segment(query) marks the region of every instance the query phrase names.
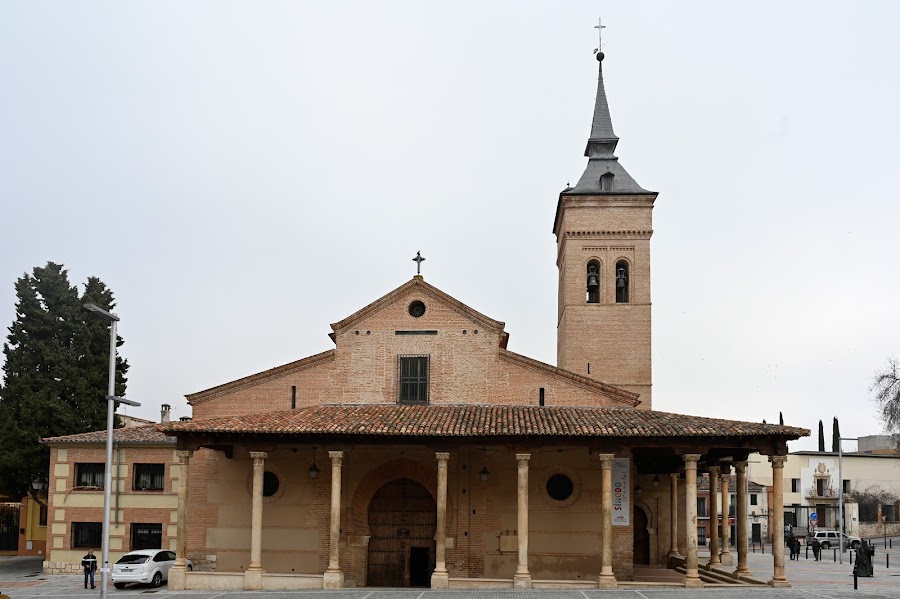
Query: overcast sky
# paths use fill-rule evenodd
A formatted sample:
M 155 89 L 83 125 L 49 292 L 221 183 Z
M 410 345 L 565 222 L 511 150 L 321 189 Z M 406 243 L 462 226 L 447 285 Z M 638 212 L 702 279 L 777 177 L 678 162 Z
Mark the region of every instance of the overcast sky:
M 755 421 L 766 420 L 811 428 L 814 435 L 792 449 L 815 449 L 817 421 L 823 418 L 829 448 L 832 417 L 838 416 L 844 437 L 881 432 L 869 388 L 874 371 L 900 350 L 897 170 L 900 158 L 898 2 L 609 3 L 587 2 L 4 2 L 0 6 L 0 323 L 5 328 L 14 320 L 14 280 L 49 260 L 65 264 L 74 283 L 98 275 L 116 293 L 124 354 L 130 362 L 128 397 L 144 404 L 131 414 L 158 420 L 160 403 L 173 404 L 176 418 L 190 413 L 182 396 L 331 348 L 330 326 L 411 278 L 421 249 L 425 280 L 507 326 L 510 350 L 552 363 L 556 360 L 556 243 L 551 231 L 558 193 L 581 175 L 596 86 L 596 18 L 604 17 L 605 82 L 622 164 L 643 187 L 657 191 L 652 246 L 654 407 L 660 410 Z

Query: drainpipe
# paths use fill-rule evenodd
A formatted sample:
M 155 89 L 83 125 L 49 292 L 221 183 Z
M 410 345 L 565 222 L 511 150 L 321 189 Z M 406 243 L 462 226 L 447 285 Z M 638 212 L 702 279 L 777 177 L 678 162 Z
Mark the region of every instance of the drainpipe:
M 119 466 L 120 464 L 120 448 L 118 443 L 114 444 L 116 456 L 115 464 L 116 464 L 115 493 L 115 513 L 116 511 L 115 522 L 117 527 L 119 524 L 119 507 L 120 485 L 120 476 L 119 478 L 120 470 Z

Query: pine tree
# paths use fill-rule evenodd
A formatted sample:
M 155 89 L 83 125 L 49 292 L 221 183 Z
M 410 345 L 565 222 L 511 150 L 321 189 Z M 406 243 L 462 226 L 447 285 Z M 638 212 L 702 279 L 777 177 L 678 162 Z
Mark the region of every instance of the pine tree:
M 833 417 L 833 431 L 832 452 L 839 452 L 840 442 L 840 436 L 839 423 L 837 417 Z
M 11 326 L 4 347 L 3 383 L 0 387 L 0 421 L 6 426 L 0 438 L 0 492 L 16 499 L 31 491 L 31 482 L 38 477 L 46 478 L 49 466 L 49 448 L 39 443 L 40 438 L 105 429 L 109 346 L 109 323 L 86 311 L 82 304 L 89 301 L 109 310 L 115 306 L 113 295 L 99 279 L 89 278 L 83 297 L 69 281 L 67 271 L 60 265 L 48 262 L 46 266 L 34 268 L 32 274 L 25 274 L 16 281 L 16 319 Z M 116 395 L 124 395 L 128 362 L 118 357 Z
M 819 420 L 818 431 L 818 452 L 825 452 L 825 447 L 824 432 L 822 420 Z

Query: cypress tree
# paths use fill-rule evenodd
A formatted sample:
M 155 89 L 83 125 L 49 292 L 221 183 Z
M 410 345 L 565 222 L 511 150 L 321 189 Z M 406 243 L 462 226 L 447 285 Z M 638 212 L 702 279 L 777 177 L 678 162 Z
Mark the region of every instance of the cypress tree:
M 84 310 L 83 303 L 90 301 L 107 310 L 115 306 L 113 295 L 99 279 L 89 278 L 83 296 L 69 283 L 67 271 L 61 265 L 48 262 L 46 266 L 34 268 L 31 275 L 26 273 L 16 281 L 16 316 L 3 347 L 5 358 L 0 396 L 0 420 L 6 427 L 0 437 L 0 492 L 17 499 L 31 492 L 33 479 L 48 477 L 49 448 L 39 443 L 40 438 L 105 429 L 107 384 L 109 357 L 109 323 Z M 125 393 L 127 362 L 117 357 L 117 396 Z
M 825 447 L 824 432 L 822 420 L 819 420 L 818 429 L 818 452 L 825 452 Z
M 783 415 L 782 412 L 779 412 L 779 425 L 784 425 Z
M 832 452 L 839 452 L 840 442 L 840 436 L 839 423 L 837 417 L 833 417 L 833 433 Z

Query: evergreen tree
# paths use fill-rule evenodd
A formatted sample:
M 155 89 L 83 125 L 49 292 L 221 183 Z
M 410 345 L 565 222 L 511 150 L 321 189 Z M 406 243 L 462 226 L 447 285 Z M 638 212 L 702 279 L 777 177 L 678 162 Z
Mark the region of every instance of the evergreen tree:
M 784 425 L 783 415 L 782 412 L 779 412 L 779 425 Z
M 824 432 L 822 420 L 819 420 L 818 431 L 818 452 L 825 452 L 825 447 Z
M 840 440 L 840 436 L 839 423 L 837 417 L 833 417 L 833 433 L 832 452 L 839 452 Z
M 47 478 L 49 466 L 49 448 L 39 443 L 40 438 L 105 429 L 109 352 L 109 322 L 83 309 L 83 303 L 90 302 L 110 311 L 115 305 L 113 295 L 99 279 L 89 278 L 82 297 L 69 281 L 67 271 L 60 265 L 49 262 L 43 267 L 36 267 L 31 275 L 26 273 L 16 281 L 16 316 L 4 346 L 3 382 L 0 386 L 0 421 L 6 425 L 0 440 L 0 492 L 14 498 L 23 497 L 32 490 L 31 483 L 35 478 Z M 128 362 L 117 357 L 117 376 L 116 395 L 124 395 Z

